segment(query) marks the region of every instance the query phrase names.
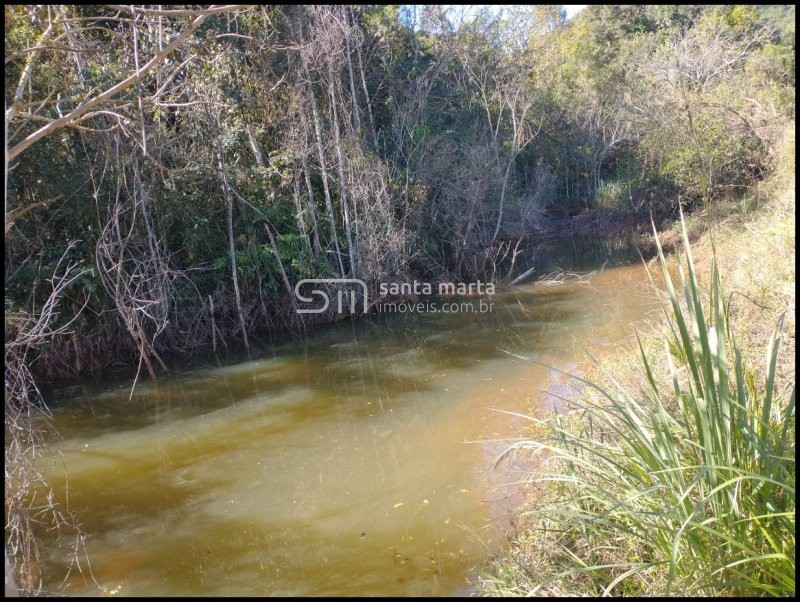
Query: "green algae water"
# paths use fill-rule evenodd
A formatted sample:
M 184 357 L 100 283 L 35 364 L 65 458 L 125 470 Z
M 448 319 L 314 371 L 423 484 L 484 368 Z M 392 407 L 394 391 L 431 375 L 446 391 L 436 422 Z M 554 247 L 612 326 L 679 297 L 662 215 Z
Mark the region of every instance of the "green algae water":
M 56 464 L 45 466 L 59 500 L 77 515 L 85 536 L 85 549 L 76 561 L 44 533 L 40 544 L 47 591 L 69 595 L 398 595 L 449 595 L 469 593 L 473 576 L 488 555 L 503 545 L 507 517 L 525 467 L 513 463 L 494 469 L 495 458 L 522 429 L 524 421 L 501 411 L 532 412 L 552 404 L 552 395 L 567 392 L 569 380 L 550 368 L 519 359 L 514 353 L 567 372 L 593 354 L 613 353 L 655 304 L 642 264 L 618 265 L 639 257 L 629 248 L 594 247 L 588 261 L 586 248 L 568 242 L 559 252 L 564 267 L 588 270 L 612 260 L 587 282 L 545 286 L 532 282 L 495 294 L 492 313 L 372 315 L 314 331 L 302 339 L 274 346 L 229 364 L 211 358 L 205 365 L 182 369 L 153 383 L 140 383 L 129 400 L 131 381 L 108 385 L 87 383 L 53 392 Z

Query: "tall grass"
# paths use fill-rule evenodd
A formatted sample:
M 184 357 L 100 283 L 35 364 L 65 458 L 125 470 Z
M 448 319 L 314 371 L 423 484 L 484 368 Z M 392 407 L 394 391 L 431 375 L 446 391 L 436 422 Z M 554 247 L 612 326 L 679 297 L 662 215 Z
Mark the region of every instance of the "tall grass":
M 795 488 L 794 389 L 780 399 L 775 389 L 776 366 L 784 316 L 780 318 L 767 346 L 764 383 L 759 384 L 745 365 L 730 330 L 719 272 L 713 259 L 708 300 L 704 304 L 685 227 L 682 229 L 686 268 L 680 267 L 678 284 L 674 283 L 659 243 L 658 254 L 666 289 L 669 330 L 663 344 L 668 377 L 660 379 L 658 367 L 639 341 L 640 361 L 647 385 L 637 394 L 627 389 L 606 373 L 609 386 L 583 381 L 596 393 L 570 412 L 547 419 L 529 418 L 548 430 L 549 436 L 514 444 L 506 454 L 526 447 L 541 457 L 539 472 L 532 480 L 543 496 L 528 518 L 536 534 L 530 538 L 531 546 L 543 546 L 532 555 L 541 559 L 541 566 L 522 566 L 532 593 L 688 595 L 793 595 L 795 588 Z
M 611 209 L 616 209 L 628 213 L 636 213 L 641 208 L 634 199 L 641 195 L 636 179 L 627 178 L 620 178 L 618 179 L 604 181 L 600 186 L 596 192 L 594 202 L 596 207 Z

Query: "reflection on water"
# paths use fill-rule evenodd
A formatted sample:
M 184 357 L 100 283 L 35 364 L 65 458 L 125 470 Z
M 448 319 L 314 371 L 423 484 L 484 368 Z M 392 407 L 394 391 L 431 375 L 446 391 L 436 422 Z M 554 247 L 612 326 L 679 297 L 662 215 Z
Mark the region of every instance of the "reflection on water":
M 492 470 L 495 457 L 522 427 L 521 420 L 494 410 L 530 411 L 542 404 L 545 389 L 558 394 L 567 385 L 558 373 L 501 352 L 507 350 L 568 371 L 584 358 L 582 346 L 595 351 L 614 347 L 653 304 L 641 266 L 605 268 L 588 283 L 543 287 L 533 283 L 496 295 L 493 313 L 375 315 L 324 329 L 303 340 L 283 344 L 232 365 L 195 368 L 138 387 L 129 401 L 129 383 L 108 387 L 86 385 L 62 391 L 54 422 L 64 437 L 57 445 L 67 469 L 51 473 L 61 499 L 69 490 L 69 508 L 81 515 L 93 577 L 103 587 L 127 595 L 444 595 L 468 591 L 470 570 L 501 544 L 504 520 L 517 474 Z M 51 589 L 57 590 L 68 561 L 54 552 L 46 559 Z M 75 571 L 66 582 L 66 593 L 102 593 Z

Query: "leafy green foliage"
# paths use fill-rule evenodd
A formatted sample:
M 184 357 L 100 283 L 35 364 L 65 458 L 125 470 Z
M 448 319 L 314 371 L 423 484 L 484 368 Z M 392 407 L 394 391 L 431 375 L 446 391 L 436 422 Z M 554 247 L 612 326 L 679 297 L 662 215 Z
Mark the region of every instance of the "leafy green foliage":
M 680 197 L 715 202 L 763 177 L 769 171 L 776 133 L 794 110 L 793 8 L 736 6 L 591 6 L 568 22 L 556 5 L 487 11 L 458 23 L 444 7 L 370 6 L 339 8 L 334 20 L 326 7 L 262 7 L 212 15 L 169 58 L 84 118 L 41 139 L 16 158 L 9 175 L 8 208 L 13 222 L 6 245 L 9 303 L 40 308 L 47 294 L 47 270 L 74 241 L 71 259 L 96 267 L 98 247 L 117 218 L 120 232 L 136 243 L 125 248 L 132 261 L 162 253 L 175 289 L 169 296 L 172 314 L 193 323 L 211 294 L 221 306 L 233 302 L 229 238 L 233 238 L 244 302 L 270 313 L 265 300 L 288 307 L 281 271 L 263 225 L 269 223 L 289 280 L 335 274 L 351 262 L 362 264 L 366 280 L 415 271 L 477 278 L 494 237 L 518 237 L 548 205 L 668 213 Z M 133 25 L 112 7 L 14 6 L 6 8 L 6 99 L 16 102 L 9 129 L 10 145 L 122 79 L 187 26 L 188 18 L 139 16 Z M 110 294 L 97 274 L 72 285 L 77 299 L 87 294 L 92 312 L 75 324 L 119 320 Z M 233 218 L 229 233 L 221 160 L 232 192 Z M 50 25 L 59 43 L 45 51 L 37 50 Z M 17 90 L 30 58 L 30 78 Z

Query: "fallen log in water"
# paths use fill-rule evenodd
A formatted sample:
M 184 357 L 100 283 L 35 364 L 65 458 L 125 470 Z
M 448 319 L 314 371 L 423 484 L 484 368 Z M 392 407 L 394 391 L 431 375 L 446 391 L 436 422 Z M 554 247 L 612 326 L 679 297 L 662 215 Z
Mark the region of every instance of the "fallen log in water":
M 535 271 L 535 267 L 532 267 L 516 278 L 510 283 L 511 287 L 516 285 L 524 280 Z

